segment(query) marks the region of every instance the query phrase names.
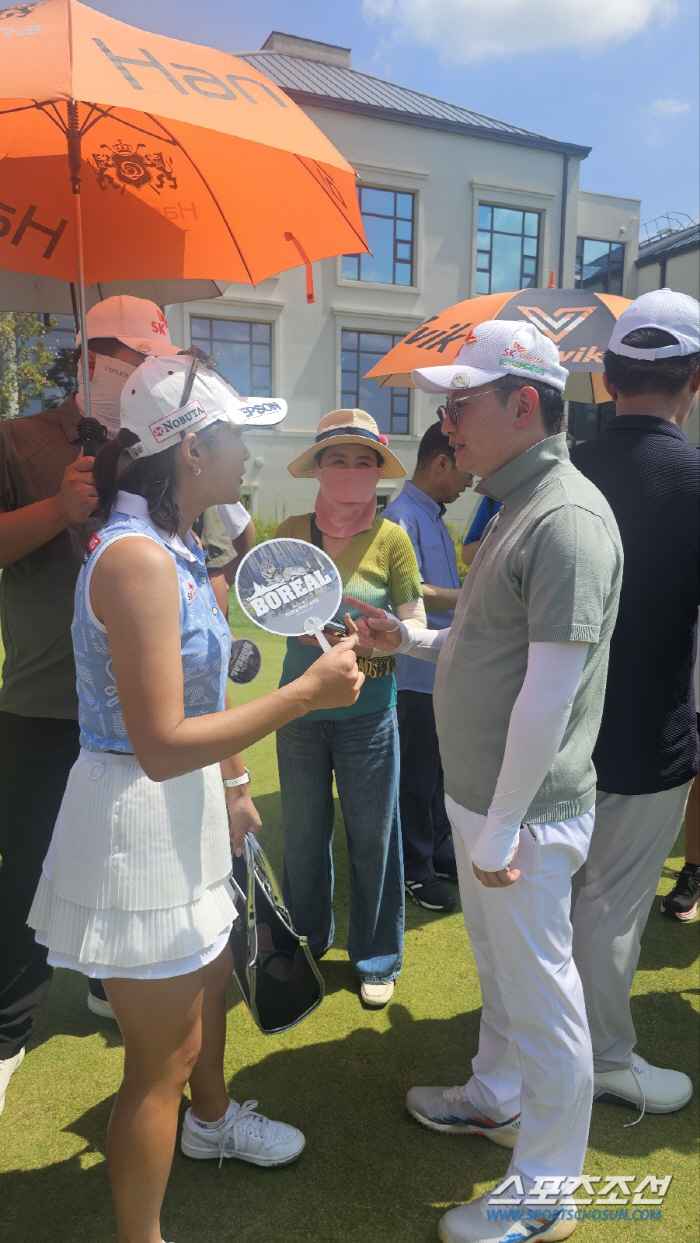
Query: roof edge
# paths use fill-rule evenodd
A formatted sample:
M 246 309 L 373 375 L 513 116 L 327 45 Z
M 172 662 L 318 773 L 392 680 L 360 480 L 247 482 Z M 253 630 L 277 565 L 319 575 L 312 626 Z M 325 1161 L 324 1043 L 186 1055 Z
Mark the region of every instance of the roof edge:
M 584 159 L 591 153 L 592 147 L 562 142 L 537 135 L 527 135 L 495 130 L 485 127 L 386 108 L 379 106 L 335 98 L 285 87 L 275 84 L 298 105 L 323 107 L 333 110 L 382 119 L 398 123 L 515 145 L 545 150 Z
M 663 259 L 667 259 L 678 257 L 696 250 L 700 249 L 700 236 L 696 236 L 678 247 L 674 247 L 668 251 L 658 250 L 647 255 L 641 253 L 635 263 L 635 267 L 640 268 L 650 266 L 655 263 L 660 263 Z

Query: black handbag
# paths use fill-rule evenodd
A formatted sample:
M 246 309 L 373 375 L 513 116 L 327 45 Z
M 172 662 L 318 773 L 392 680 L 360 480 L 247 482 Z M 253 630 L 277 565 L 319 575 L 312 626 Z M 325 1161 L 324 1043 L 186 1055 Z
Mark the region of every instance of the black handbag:
M 270 864 L 255 837 L 247 833 L 245 840 L 245 856 L 234 859 L 231 883 L 236 905 L 236 915 L 230 936 L 234 962 L 234 974 L 246 1004 L 259 1029 L 265 1034 L 281 1033 L 299 1023 L 321 1004 L 324 994 L 324 982 L 308 947 L 307 940 L 295 931 Z

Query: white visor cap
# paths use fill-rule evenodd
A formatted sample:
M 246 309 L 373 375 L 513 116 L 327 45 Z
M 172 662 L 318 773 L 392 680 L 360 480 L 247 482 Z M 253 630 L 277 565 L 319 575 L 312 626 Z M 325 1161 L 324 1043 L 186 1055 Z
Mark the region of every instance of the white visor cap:
M 700 305 L 693 297 L 665 288 L 648 292 L 635 299 L 621 314 L 615 325 L 608 348 L 612 353 L 635 359 L 651 361 L 672 357 L 684 356 L 700 351 Z M 642 328 L 653 328 L 663 330 L 674 337 L 676 343 L 655 347 L 640 347 L 623 344 L 623 337 Z
M 177 443 L 182 433 L 198 431 L 215 422 L 227 422 L 238 428 L 275 426 L 287 413 L 287 403 L 277 398 L 242 399 L 218 373 L 200 364 L 187 403 L 182 406 L 182 398 L 193 360 L 190 355 L 149 357 L 134 371 L 125 384 L 121 398 L 121 425 L 139 438 L 138 443 L 128 449 L 134 458 L 159 453 Z
M 563 392 L 569 373 L 561 366 L 556 345 L 533 325 L 522 321 L 492 320 L 477 324 L 450 365 L 420 368 L 410 372 L 417 388 L 433 393 L 480 387 L 508 375 L 513 375 L 547 384 Z

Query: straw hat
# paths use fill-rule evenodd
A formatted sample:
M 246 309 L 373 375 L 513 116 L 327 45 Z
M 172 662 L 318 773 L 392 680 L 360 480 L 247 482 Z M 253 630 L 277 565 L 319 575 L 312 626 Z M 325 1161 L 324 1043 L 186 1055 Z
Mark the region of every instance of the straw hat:
M 295 478 L 314 478 L 317 455 L 323 448 L 345 444 L 356 444 L 376 449 L 382 460 L 379 478 L 403 478 L 407 473 L 398 458 L 389 450 L 386 437 L 380 436 L 376 422 L 368 413 L 360 409 L 343 409 L 333 411 L 322 418 L 318 426 L 315 444 L 306 450 L 289 464 L 287 469 Z

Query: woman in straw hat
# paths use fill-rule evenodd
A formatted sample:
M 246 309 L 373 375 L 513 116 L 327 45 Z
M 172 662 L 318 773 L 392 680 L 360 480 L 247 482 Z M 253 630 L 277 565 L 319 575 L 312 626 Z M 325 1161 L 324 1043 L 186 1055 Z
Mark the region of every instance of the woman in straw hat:
M 362 1001 L 380 1007 L 388 1002 L 401 967 L 403 943 L 403 877 L 398 801 L 399 760 L 394 659 L 359 649 L 357 662 L 367 677 L 356 703 L 350 707 L 312 711 L 276 731 L 284 834 L 284 896 L 296 928 L 307 936 L 313 953 L 319 957 L 331 946 L 334 936 L 332 845 L 334 820 L 332 783 L 335 775 L 347 835 L 351 880 L 348 952 L 361 983 Z M 316 478 L 319 486 L 314 512 L 284 520 L 276 536 L 303 539 L 323 548 L 336 564 L 346 590 L 365 602 L 392 609 L 407 623 L 426 624 L 416 556 L 406 532 L 377 513 L 376 486 L 380 478 L 402 478 L 406 473 L 369 415 L 361 410 L 336 410 L 322 418 L 314 444 L 287 466 L 294 478 Z M 302 675 L 320 656 L 315 638 L 288 639 L 281 686 Z M 345 622 L 354 629 L 350 615 Z

